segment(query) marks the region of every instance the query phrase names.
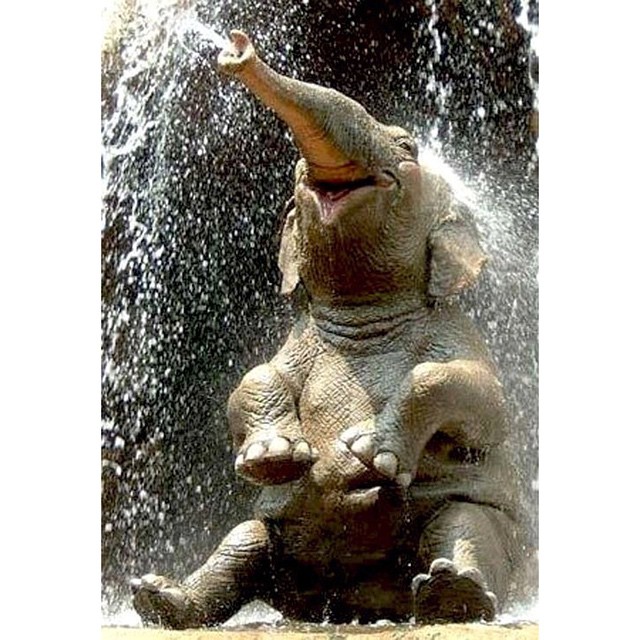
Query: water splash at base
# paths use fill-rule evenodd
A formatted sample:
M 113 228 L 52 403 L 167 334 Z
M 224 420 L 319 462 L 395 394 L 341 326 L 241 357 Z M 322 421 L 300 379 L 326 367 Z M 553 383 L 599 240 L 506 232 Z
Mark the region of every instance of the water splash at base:
M 298 630 L 303 629 L 308 631 L 321 630 L 331 625 L 325 624 L 316 624 L 287 622 L 279 612 L 260 600 L 256 600 L 245 605 L 233 616 L 223 624 L 219 628 L 237 630 L 248 627 L 256 628 L 256 626 L 286 630 Z M 537 624 L 539 621 L 537 600 L 531 603 L 519 605 L 508 610 L 497 616 L 495 620 L 490 623 L 482 623 L 496 626 L 510 626 L 522 624 Z M 102 626 L 113 627 L 144 628 L 137 613 L 130 607 L 123 607 L 117 611 L 103 617 Z M 363 628 L 370 628 L 391 627 L 406 628 L 408 624 L 396 624 L 386 620 L 380 620 L 373 624 L 364 626 L 353 623 L 354 627 Z

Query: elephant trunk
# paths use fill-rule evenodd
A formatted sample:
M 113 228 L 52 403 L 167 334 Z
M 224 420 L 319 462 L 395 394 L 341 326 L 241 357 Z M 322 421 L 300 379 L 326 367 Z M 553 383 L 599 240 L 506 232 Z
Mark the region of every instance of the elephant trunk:
M 229 46 L 218 56 L 218 67 L 220 71 L 238 78 L 247 88 L 278 115 L 290 128 L 297 146 L 308 166 L 309 177 L 316 182 L 341 183 L 361 180 L 376 174 L 385 161 L 389 146 L 384 144 L 383 126 L 370 116 L 363 107 L 353 100 L 334 90 L 303 82 L 278 74 L 257 56 L 249 38 L 241 31 L 231 31 Z

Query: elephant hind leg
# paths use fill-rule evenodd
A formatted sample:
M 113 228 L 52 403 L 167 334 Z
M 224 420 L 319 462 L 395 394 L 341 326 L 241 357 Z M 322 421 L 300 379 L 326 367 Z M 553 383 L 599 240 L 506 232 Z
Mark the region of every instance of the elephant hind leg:
M 203 566 L 198 569 L 181 582 L 176 582 L 163 577 L 150 574 L 132 582 L 134 594 L 134 607 L 144 621 L 176 629 L 194 628 L 223 622 L 237 612 L 242 605 L 265 594 L 268 589 L 269 572 L 269 540 L 266 528 L 262 522 L 253 520 L 240 524 L 228 534 Z
M 425 567 L 429 567 L 429 573 L 416 575 L 412 584 L 416 620 L 420 622 L 462 622 L 481 619 L 491 620 L 506 597 L 512 573 L 516 551 L 515 524 L 508 516 L 496 509 L 488 506 L 462 502 L 452 502 L 444 508 L 426 528 L 421 538 L 420 555 Z

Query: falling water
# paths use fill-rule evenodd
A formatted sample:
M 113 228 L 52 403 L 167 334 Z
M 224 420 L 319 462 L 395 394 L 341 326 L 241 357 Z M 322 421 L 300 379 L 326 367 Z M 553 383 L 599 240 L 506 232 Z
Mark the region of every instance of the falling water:
M 249 515 L 254 489 L 235 479 L 225 416 L 226 399 L 247 369 L 272 357 L 284 338 L 295 312 L 278 294 L 277 242 L 283 207 L 290 195 L 296 153 L 285 126 L 241 89 L 215 74 L 212 63 L 223 34 L 236 27 L 248 30 L 266 62 L 287 74 L 333 87 L 359 100 L 379 119 L 411 127 L 423 141 L 423 152 L 438 160 L 474 210 L 491 263 L 479 286 L 462 301 L 483 331 L 499 365 L 514 419 L 514 436 L 534 547 L 537 525 L 537 153 L 528 118 L 536 108 L 535 79 L 530 75 L 531 38 L 537 24 L 537 1 L 523 2 L 510 20 L 478 4 L 477 15 L 450 16 L 439 2 L 384 3 L 376 10 L 345 0 L 328 3 L 324 10 L 305 2 L 198 2 L 193 0 L 119 1 L 112 12 L 103 48 L 102 374 L 103 504 L 103 611 L 106 620 L 137 623 L 129 608 L 128 578 L 149 570 L 181 576 L 199 565 L 229 528 Z M 495 70 L 486 65 L 486 55 L 495 56 Z

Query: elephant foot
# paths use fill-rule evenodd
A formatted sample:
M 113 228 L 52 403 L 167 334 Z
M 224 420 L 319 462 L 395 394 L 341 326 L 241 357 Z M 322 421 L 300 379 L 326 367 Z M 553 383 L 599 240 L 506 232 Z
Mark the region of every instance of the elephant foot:
M 181 629 L 192 628 L 201 626 L 201 617 L 194 604 L 185 591 L 179 584 L 164 577 L 153 574 L 148 574 L 139 579 L 134 579 L 130 581 L 133 594 L 133 606 L 145 624 L 155 624 L 174 629 Z
M 238 474 L 253 483 L 261 485 L 277 485 L 297 480 L 305 474 L 318 457 L 317 453 L 306 440 L 299 438 L 294 440 L 277 435 L 266 438 L 253 438 L 242 447 L 235 461 L 235 469 Z
M 412 589 L 414 601 L 414 614 L 417 623 L 428 624 L 448 622 L 467 622 L 481 620 L 490 621 L 496 616 L 497 597 L 487 589 L 485 581 L 480 571 L 472 568 L 458 572 L 453 562 L 444 558 L 433 560 L 428 574 L 419 574 L 412 580 Z
M 340 436 L 340 440 L 350 451 L 356 457 L 366 466 L 373 468 L 384 477 L 392 480 L 403 487 L 408 487 L 412 480 L 411 474 L 406 470 L 402 469 L 399 456 L 388 443 L 383 443 L 371 424 L 356 425 L 345 430 Z

